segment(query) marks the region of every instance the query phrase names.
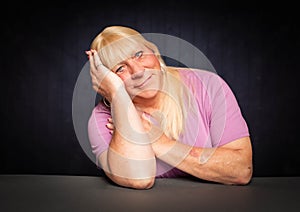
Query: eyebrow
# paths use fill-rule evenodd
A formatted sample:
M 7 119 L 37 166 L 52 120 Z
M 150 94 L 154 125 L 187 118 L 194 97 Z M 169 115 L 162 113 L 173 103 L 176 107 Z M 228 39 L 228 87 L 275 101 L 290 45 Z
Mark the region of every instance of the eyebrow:
M 124 62 L 129 59 L 134 57 L 137 52 L 144 51 L 142 52 L 148 51 L 146 50 L 152 51 L 149 47 L 145 46 L 138 45 L 140 46 L 135 46 L 135 49 L 132 49 L 131 53 L 127 54 L 130 56 L 125 57 L 128 59 L 123 60 L 120 62 L 119 62 L 115 65 L 114 65 L 112 69 L 114 69 L 114 67 L 118 66 L 123 65 Z
M 115 66 L 120 65 L 123 63 L 125 63 L 123 62 L 131 58 L 135 57 L 136 53 L 140 52 L 141 51 L 145 51 L 142 49 L 138 50 L 132 51 L 134 52 L 129 54 L 132 56 L 126 57 L 128 58 L 116 64 Z

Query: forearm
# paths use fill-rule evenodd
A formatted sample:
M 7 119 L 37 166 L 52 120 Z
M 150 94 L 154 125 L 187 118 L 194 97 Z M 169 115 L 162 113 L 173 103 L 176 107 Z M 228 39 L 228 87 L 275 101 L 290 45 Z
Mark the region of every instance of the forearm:
M 125 89 L 120 89 L 112 100 L 111 104 L 112 116 L 115 127 L 113 135 L 107 154 L 107 163 L 108 169 L 111 175 L 114 176 L 114 181 L 122 183 L 122 185 L 129 184 L 124 186 L 134 187 L 134 182 L 138 182 L 146 180 L 152 181 L 154 179 L 156 171 L 156 166 L 155 155 L 152 149 L 148 136 L 144 132 L 141 119 L 130 98 Z
M 114 174 L 111 170 L 111 169 L 108 164 L 108 150 L 102 153 L 99 158 L 101 165 L 101 167 L 104 171 L 106 175 L 109 178 L 114 182 L 119 185 L 126 187 L 134 188 L 139 189 L 147 189 L 152 187 L 154 183 L 155 179 L 154 177 L 146 178 L 138 178 L 138 176 L 137 175 L 124 177 L 124 174 L 119 174 L 120 170 L 114 171 Z M 115 162 L 117 158 L 110 157 L 111 162 Z M 122 167 L 124 173 L 125 168 L 126 167 Z M 125 164 L 121 164 L 120 162 L 120 166 Z
M 214 149 L 207 149 L 196 147 L 192 147 L 170 139 L 164 138 L 164 142 L 158 142 L 153 145 L 153 148 L 158 158 L 175 167 L 198 178 L 225 184 L 247 184 L 252 176 L 252 155 L 248 155 L 241 149 L 233 149 L 222 147 Z M 203 162 L 203 158 L 208 160 Z

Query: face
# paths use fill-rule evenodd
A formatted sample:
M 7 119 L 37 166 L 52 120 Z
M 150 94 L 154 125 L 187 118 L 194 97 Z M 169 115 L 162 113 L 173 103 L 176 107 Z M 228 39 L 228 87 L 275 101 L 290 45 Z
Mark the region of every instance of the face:
M 141 47 L 132 53 L 131 57 L 123 61 L 122 61 L 112 68 L 112 71 L 120 77 L 124 83 L 127 91 L 130 96 L 131 96 L 133 100 L 144 99 L 150 99 L 155 97 L 158 92 L 161 88 L 162 84 L 162 73 L 160 64 L 155 54 L 149 48 L 145 47 Z

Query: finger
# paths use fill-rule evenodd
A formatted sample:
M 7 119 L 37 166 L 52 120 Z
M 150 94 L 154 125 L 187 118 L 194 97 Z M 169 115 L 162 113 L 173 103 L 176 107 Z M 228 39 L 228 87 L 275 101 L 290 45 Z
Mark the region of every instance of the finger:
M 106 126 L 109 130 L 114 130 L 114 125 L 113 124 L 107 123 Z
M 97 72 L 96 68 L 94 64 L 94 59 L 91 52 L 90 53 L 90 74 L 93 87 L 93 88 L 97 93 L 99 90 L 99 86 L 100 84 L 96 74 L 97 74 Z
M 86 54 L 89 60 L 92 56 L 92 52 L 90 51 L 85 51 Z
M 102 65 L 102 63 L 96 50 L 92 49 L 91 51 L 93 55 L 95 67 L 97 68 L 98 67 L 101 65 Z
M 96 71 L 95 63 L 94 62 L 94 58 L 92 54 L 92 52 L 90 52 L 89 60 L 90 62 L 90 74 L 97 72 Z
M 108 118 L 107 120 L 108 122 L 113 124 L 113 122 L 112 118 Z
M 95 85 L 92 86 L 94 90 L 98 93 L 99 93 L 99 87 Z
M 154 124 L 158 126 L 159 126 L 162 121 L 162 119 L 163 121 L 165 117 L 164 116 L 160 111 L 156 110 L 157 111 L 152 112 L 149 117 L 152 124 Z
M 149 125 L 146 129 L 146 130 L 148 133 L 151 143 L 155 142 L 161 135 L 162 137 L 163 132 L 161 128 L 160 124 L 152 115 L 148 114 L 147 114 L 143 112 L 142 115 L 142 119 L 148 123 Z M 155 114 L 156 117 L 160 117 L 160 115 L 159 114 Z M 154 113 L 156 113 L 155 111 Z M 145 128 L 145 125 L 144 126 Z
M 98 84 L 97 74 L 96 76 L 93 70 L 92 69 L 92 68 L 90 68 L 90 76 L 93 83 L 97 83 Z
M 97 77 L 93 74 L 91 74 L 91 79 L 93 84 L 97 84 L 98 86 L 98 81 Z
M 103 65 L 98 54 L 96 50 L 91 50 L 93 54 L 93 56 L 95 67 L 97 71 L 100 71 L 105 74 L 109 73 L 110 71 L 107 67 Z
M 92 88 L 97 92 L 99 92 L 100 88 L 99 89 L 99 84 L 100 84 L 96 74 L 97 74 L 97 71 L 95 66 L 93 54 L 95 54 L 91 51 L 93 50 L 89 51 L 86 51 L 87 56 L 88 54 L 90 65 L 90 73 L 92 84 Z
M 98 80 L 94 77 L 92 77 L 92 85 L 98 88 L 99 86 Z
M 89 60 L 90 57 L 90 51 L 85 51 L 86 54 Z
M 142 112 L 142 116 L 141 114 L 142 119 L 148 122 L 150 122 L 150 119 L 149 115 L 148 115 L 144 112 Z
M 103 65 L 98 54 L 96 50 L 91 50 L 93 57 L 93 59 L 92 59 L 94 63 L 93 68 L 91 68 L 91 75 L 95 75 L 96 79 L 97 77 L 98 85 L 98 90 L 101 90 L 101 85 L 103 80 L 112 73 L 107 67 Z

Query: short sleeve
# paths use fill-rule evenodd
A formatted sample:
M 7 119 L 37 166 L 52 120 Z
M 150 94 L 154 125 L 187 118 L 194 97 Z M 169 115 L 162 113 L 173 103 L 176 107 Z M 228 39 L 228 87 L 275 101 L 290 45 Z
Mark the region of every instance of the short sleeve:
M 108 149 L 112 136 L 106 126 L 107 122 L 108 123 L 107 119 L 112 116 L 111 115 L 109 108 L 108 108 L 101 103 L 99 103 L 92 111 L 91 115 L 88 122 L 88 135 L 93 154 L 94 154 L 96 158 L 96 162 L 97 166 L 99 166 L 99 162 L 98 162 L 100 154 L 106 150 Z
M 239 105 L 235 96 L 233 92 L 227 83 L 220 76 L 216 75 L 212 88 L 207 89 L 210 95 L 211 107 L 210 127 L 209 125 L 212 146 L 221 146 L 226 144 L 234 140 L 244 137 L 249 136 L 249 131 L 245 120 L 241 112 Z
M 222 86 L 222 95 L 224 99 L 224 103 L 223 103 L 225 108 L 224 112 L 225 112 L 224 118 L 226 121 L 225 120 L 224 130 L 219 144 L 217 145 L 221 146 L 232 141 L 243 137 L 250 136 L 249 130 L 246 122 L 242 114 L 240 107 L 236 98 L 233 92 L 225 81 L 219 77 L 220 82 L 221 80 Z M 220 108 L 216 107 L 212 107 L 214 113 L 217 114 Z M 211 130 L 214 131 L 215 126 L 211 126 Z M 215 121 L 213 118 L 211 122 Z
M 196 107 L 199 113 L 198 121 L 188 118 L 186 128 L 190 130 L 186 132 L 196 132 L 196 139 L 195 146 L 207 148 L 215 147 L 224 145 L 230 142 L 243 137 L 249 136 L 248 128 L 245 120 L 242 114 L 237 100 L 233 92 L 225 80 L 215 73 L 209 71 L 194 69 L 190 69 L 186 70 L 181 70 L 181 75 L 185 84 L 190 90 L 197 104 Z M 182 142 L 190 144 L 191 136 L 187 133 L 182 137 Z

